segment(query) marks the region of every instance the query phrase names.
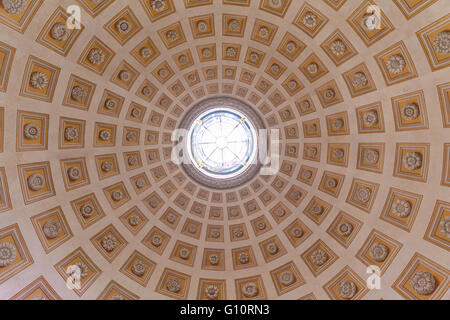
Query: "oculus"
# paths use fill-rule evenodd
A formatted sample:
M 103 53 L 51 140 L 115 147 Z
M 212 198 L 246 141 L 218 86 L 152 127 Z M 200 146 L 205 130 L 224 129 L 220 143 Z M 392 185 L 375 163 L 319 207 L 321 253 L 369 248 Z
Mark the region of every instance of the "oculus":
M 228 97 L 207 99 L 200 102 L 191 109 L 180 123 L 180 135 L 177 140 L 174 156 L 178 156 L 178 160 L 182 160 L 182 166 L 187 174 L 200 183 L 208 187 L 219 189 L 234 188 L 248 181 L 256 175 L 261 166 L 258 160 L 258 131 L 265 128 L 263 122 L 252 107 L 239 100 Z M 267 144 L 261 143 L 262 148 Z

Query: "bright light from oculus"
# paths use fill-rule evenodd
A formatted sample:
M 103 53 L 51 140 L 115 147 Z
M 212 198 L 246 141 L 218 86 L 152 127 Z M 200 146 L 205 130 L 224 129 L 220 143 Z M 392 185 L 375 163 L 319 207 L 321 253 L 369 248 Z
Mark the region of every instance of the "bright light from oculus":
M 238 175 L 245 171 L 248 167 L 255 159 L 257 151 L 257 134 L 253 125 L 243 114 L 236 110 L 229 108 L 215 108 L 207 111 L 199 115 L 192 124 L 188 133 L 188 142 L 187 147 L 189 156 L 194 166 L 203 173 L 211 177 L 222 179 L 230 178 Z

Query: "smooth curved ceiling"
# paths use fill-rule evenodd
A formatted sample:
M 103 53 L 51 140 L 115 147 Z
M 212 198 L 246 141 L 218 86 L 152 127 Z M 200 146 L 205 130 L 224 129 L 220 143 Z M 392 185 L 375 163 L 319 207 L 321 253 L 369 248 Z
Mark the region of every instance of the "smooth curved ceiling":
M 450 160 L 449 45 L 450 16 L 447 0 L 378 0 L 373 3 L 367 1 L 213 0 L 133 1 L 2 1 L 0 8 L 0 152 L 0 238 L 3 257 L 0 268 L 0 299 L 41 297 L 71 299 L 121 298 L 162 299 L 172 298 L 283 299 L 448 299 L 449 273 Z M 281 170 L 275 175 L 257 177 L 237 189 L 218 191 L 198 186 L 170 161 L 171 134 L 187 110 L 202 98 L 232 95 L 252 105 L 269 127 L 281 129 Z M 65 7 L 76 4 L 81 8 L 81 29 L 67 32 Z M 69 290 L 66 285 L 67 269 L 71 265 L 82 266 L 81 290 Z M 381 290 L 368 290 L 365 284 L 369 265 L 380 267 Z M 375 18 L 366 15 L 375 10 Z

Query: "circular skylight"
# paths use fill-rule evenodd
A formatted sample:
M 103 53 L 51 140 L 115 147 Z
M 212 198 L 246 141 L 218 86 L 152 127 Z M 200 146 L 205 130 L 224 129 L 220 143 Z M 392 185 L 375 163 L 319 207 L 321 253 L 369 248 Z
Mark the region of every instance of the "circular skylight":
M 246 170 L 249 165 L 254 161 L 257 150 L 257 133 L 251 121 L 242 113 L 230 108 L 222 107 L 209 110 L 199 115 L 192 123 L 188 133 L 188 142 L 187 144 L 189 157 L 196 168 L 208 176 L 220 179 L 224 179 L 236 176 Z
M 182 137 L 179 137 L 176 144 L 183 150 L 177 154 L 182 156 L 182 168 L 191 178 L 205 186 L 215 189 L 229 189 L 237 187 L 249 181 L 258 173 L 261 166 L 259 159 L 258 145 L 259 131 L 265 129 L 264 122 L 251 106 L 240 100 L 230 97 L 216 97 L 203 100 L 191 108 L 186 114 L 180 123 L 179 129 L 183 129 Z

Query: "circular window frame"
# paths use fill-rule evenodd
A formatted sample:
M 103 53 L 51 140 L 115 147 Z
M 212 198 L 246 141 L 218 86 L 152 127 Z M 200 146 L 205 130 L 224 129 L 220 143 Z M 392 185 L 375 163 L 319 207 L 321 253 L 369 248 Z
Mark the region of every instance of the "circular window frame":
M 255 110 L 248 104 L 238 99 L 230 97 L 215 97 L 213 98 L 208 98 L 193 105 L 180 122 L 179 129 L 183 129 L 189 131 L 193 122 L 200 116 L 211 110 L 218 109 L 230 109 L 244 115 L 252 125 L 256 132 L 257 141 L 255 141 L 257 148 L 260 146 L 258 132 L 262 129 L 266 129 L 264 122 Z M 218 178 L 209 176 L 198 169 L 191 162 L 187 163 L 182 163 L 181 166 L 186 174 L 195 181 L 208 188 L 220 190 L 236 188 L 252 180 L 259 172 L 261 165 L 259 159 L 258 148 L 254 161 L 247 166 L 246 170 L 237 175 L 227 178 Z M 177 143 L 185 143 L 183 150 L 187 150 L 187 143 L 191 143 L 187 137 L 186 141 L 180 141 Z

